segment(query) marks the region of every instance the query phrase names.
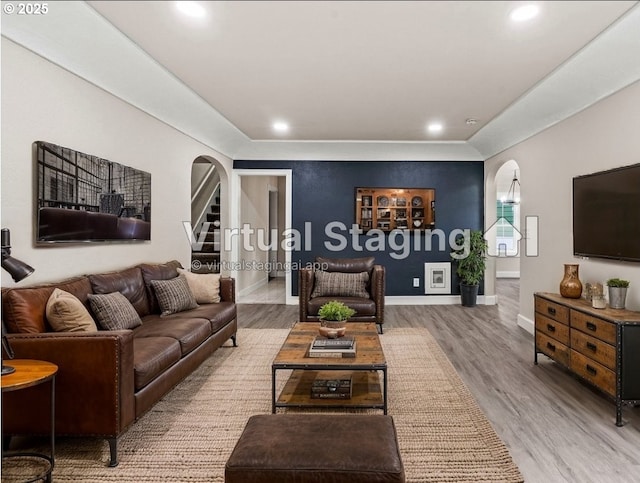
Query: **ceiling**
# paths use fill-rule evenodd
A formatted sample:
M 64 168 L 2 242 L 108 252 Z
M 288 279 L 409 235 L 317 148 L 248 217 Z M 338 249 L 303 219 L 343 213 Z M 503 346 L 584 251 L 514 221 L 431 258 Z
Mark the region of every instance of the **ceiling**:
M 466 141 L 606 29 L 637 2 L 596 1 L 590 2 L 569 1 L 539 2 L 540 14 L 531 21 L 516 23 L 509 19 L 510 11 L 524 2 L 386 1 L 320 2 L 309 1 L 199 2 L 206 10 L 205 18 L 186 18 L 171 1 L 89 1 L 89 5 L 213 107 L 252 140 L 267 140 Z M 287 134 L 274 132 L 271 123 L 284 120 L 291 126 Z M 435 120 L 444 125 L 442 133 L 430 134 L 425 127 Z M 474 125 L 465 123 L 470 118 L 478 120 Z
M 63 1 L 52 3 L 47 14 L 36 18 L 24 15 L 1 15 L 1 35 L 73 73 L 231 159 L 282 160 L 485 160 L 640 80 L 640 1 L 552 1 L 548 2 L 450 1 L 266 1 L 198 2 L 207 12 L 203 19 L 188 18 L 178 12 L 174 1 Z M 513 8 L 528 2 L 540 6 L 538 17 L 517 25 L 508 19 Z M 271 128 L 275 120 L 289 123 L 289 132 L 278 133 Z M 433 135 L 425 128 L 432 121 L 442 122 L 443 130 Z M 2 69 L 19 68 L 2 60 Z

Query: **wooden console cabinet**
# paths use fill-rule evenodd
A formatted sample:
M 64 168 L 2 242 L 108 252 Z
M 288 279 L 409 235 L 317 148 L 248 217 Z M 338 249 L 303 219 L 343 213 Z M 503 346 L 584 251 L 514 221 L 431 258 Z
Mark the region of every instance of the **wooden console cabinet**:
M 622 426 L 622 403 L 636 404 L 640 403 L 640 312 L 614 309 L 593 309 L 587 300 L 562 298 L 559 294 L 545 293 L 536 293 L 534 297 L 535 305 L 535 344 L 534 363 L 538 364 L 538 353 L 544 354 L 590 383 L 616 401 L 616 426 Z

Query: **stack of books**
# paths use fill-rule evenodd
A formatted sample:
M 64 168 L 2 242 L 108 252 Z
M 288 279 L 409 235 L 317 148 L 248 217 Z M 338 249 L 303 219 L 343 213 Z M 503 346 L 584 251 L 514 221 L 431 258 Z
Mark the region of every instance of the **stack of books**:
M 356 342 L 354 338 L 347 336 L 335 339 L 330 339 L 318 336 L 314 340 L 311 344 L 309 350 L 309 357 L 322 357 L 345 358 L 354 358 L 356 355 Z
M 311 399 L 350 399 L 352 394 L 352 387 L 351 376 L 339 379 L 315 379 L 312 385 L 311 392 Z

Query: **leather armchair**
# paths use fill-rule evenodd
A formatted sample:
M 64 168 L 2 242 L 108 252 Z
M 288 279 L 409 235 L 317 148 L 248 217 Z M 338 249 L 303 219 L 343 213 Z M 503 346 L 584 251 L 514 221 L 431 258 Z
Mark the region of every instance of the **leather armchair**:
M 319 321 L 318 311 L 323 304 L 331 300 L 337 300 L 357 311 L 349 320 L 353 322 L 376 322 L 379 333 L 383 332 L 382 325 L 384 321 L 385 272 L 384 266 L 375 264 L 374 257 L 336 259 L 320 257 L 316 257 L 315 261 L 316 268 L 328 272 L 356 273 L 369 272 L 369 281 L 366 286 L 367 297 L 344 296 L 339 294 L 334 295 L 311 297 L 314 289 L 316 272 L 314 268 L 308 267 L 299 269 L 299 321 L 304 322 L 314 322 Z

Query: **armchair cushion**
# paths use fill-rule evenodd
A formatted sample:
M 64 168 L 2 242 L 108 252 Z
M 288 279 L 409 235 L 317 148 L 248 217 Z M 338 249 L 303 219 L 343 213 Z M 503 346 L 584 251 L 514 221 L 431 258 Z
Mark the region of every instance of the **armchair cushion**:
M 318 316 L 319 309 L 326 303 L 332 300 L 338 300 L 354 310 L 356 310 L 356 315 L 349 320 L 355 320 L 359 317 L 375 317 L 376 313 L 376 304 L 373 299 L 357 297 L 318 297 L 309 300 L 307 308 L 308 312 L 308 315 L 316 317 Z
M 336 258 L 316 257 L 316 264 L 323 268 L 321 269 L 328 272 L 336 272 L 355 273 L 366 272 L 370 273 L 374 266 L 375 262 L 375 257 L 347 258 Z
M 333 272 L 317 271 L 315 274 L 315 283 L 311 298 L 336 296 L 337 297 L 349 297 L 370 298 L 367 288 L 369 281 L 369 276 L 368 272 L 353 273 Z

